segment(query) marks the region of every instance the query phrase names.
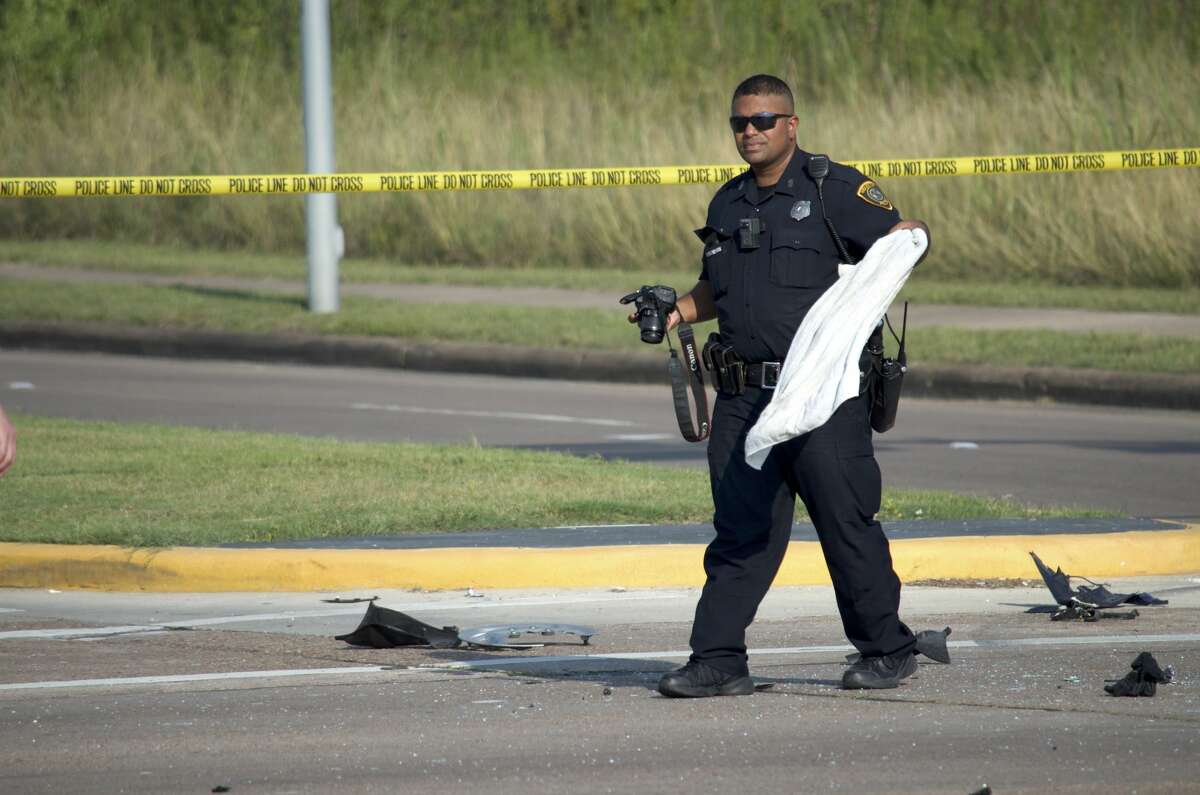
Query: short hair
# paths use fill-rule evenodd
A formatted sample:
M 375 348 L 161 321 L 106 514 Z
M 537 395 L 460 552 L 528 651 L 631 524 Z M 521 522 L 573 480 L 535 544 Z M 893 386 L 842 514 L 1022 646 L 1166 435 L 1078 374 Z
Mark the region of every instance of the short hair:
M 756 74 L 740 82 L 734 91 L 732 102 L 743 96 L 782 96 L 786 98 L 789 106 L 794 109 L 794 101 L 792 93 L 786 82 L 776 76 L 768 74 Z

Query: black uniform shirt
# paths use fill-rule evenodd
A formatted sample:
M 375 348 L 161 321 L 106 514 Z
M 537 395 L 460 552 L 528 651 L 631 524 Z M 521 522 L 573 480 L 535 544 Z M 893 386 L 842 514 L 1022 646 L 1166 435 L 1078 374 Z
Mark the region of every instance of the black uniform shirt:
M 822 293 L 837 281 L 840 256 L 823 219 L 815 183 L 804 170 L 810 155 L 798 148 L 773 191 L 759 189 L 750 170 L 723 185 L 710 203 L 706 225 L 696 233 L 705 242 L 700 279 L 710 281 L 723 341 L 749 362 L 782 361 L 803 318 Z M 853 168 L 832 162 L 822 187 L 829 216 L 852 257 L 857 260 L 901 218 L 875 183 Z M 757 249 L 745 249 L 737 232 L 740 220 L 758 217 L 763 225 Z

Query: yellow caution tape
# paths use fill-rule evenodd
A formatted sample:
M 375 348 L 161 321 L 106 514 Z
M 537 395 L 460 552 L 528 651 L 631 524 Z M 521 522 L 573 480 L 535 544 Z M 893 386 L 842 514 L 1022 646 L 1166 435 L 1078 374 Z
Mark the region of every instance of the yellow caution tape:
M 328 193 L 392 193 L 440 191 L 535 189 L 722 183 L 745 171 L 746 165 L 699 165 L 689 166 L 374 173 L 213 176 L 157 176 L 0 178 L 0 198 L 253 195 Z M 1200 166 L 1200 148 L 917 159 L 844 161 L 873 178 L 1019 174 L 1192 167 Z

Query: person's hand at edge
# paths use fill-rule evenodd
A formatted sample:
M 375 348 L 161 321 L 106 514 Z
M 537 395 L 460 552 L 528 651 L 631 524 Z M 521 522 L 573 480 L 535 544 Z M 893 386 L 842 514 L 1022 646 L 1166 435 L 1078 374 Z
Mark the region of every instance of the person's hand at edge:
M 16 445 L 15 440 L 16 433 L 11 423 L 5 413 L 2 406 L 0 406 L 0 477 L 5 474 L 11 466 L 15 458 Z

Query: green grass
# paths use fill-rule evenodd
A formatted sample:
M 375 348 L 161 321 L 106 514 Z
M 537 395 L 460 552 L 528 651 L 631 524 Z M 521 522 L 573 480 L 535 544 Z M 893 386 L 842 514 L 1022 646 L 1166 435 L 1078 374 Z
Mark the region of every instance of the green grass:
M 278 255 L 96 240 L 81 241 L 63 240 L 29 241 L 1 240 L 0 261 L 74 269 L 175 276 L 211 276 L 305 281 L 307 265 L 303 254 Z M 913 277 L 900 296 L 921 304 L 954 304 L 1034 308 L 1055 308 L 1200 314 L 1200 288 L 1180 289 L 1057 285 L 1025 282 L 942 282 L 926 277 L 922 268 Z M 348 258 L 340 263 L 340 277 L 346 283 L 434 284 L 509 287 L 549 287 L 578 290 L 613 290 L 615 285 L 633 286 L 664 282 L 686 291 L 694 279 L 697 269 L 671 270 L 550 267 L 491 267 L 442 264 L 407 264 L 380 258 Z
M 347 295 L 338 314 L 316 316 L 305 311 L 303 298 L 258 291 L 236 291 L 177 286 L 77 284 L 0 279 L 0 318 L 9 321 L 101 323 L 129 327 L 267 333 L 306 333 L 377 336 L 412 339 L 643 352 L 649 351 L 619 313 L 596 309 L 559 310 L 516 306 L 408 304 Z M 1194 374 L 1200 369 L 1200 346 L 1190 339 L 1111 333 L 1069 333 L 1035 330 L 988 331 L 915 326 L 908 331 L 911 361 L 918 364 L 982 364 L 1002 366 L 1055 366 L 1093 369 Z M 712 324 L 697 325 L 697 337 L 703 338 Z
M 249 279 L 276 279 L 303 282 L 307 277 L 307 264 L 304 252 L 287 255 L 197 249 L 175 246 L 115 242 L 99 240 L 76 241 L 68 240 L 27 241 L 0 240 L 0 261 L 72 269 L 158 275 L 235 277 Z M 509 287 L 549 287 L 583 290 L 613 289 L 613 285 L 639 285 L 672 278 L 685 280 L 695 276 L 699 270 L 672 273 L 652 270 L 582 269 L 563 267 L 475 267 L 447 264 L 408 264 L 380 258 L 349 257 L 339 263 L 339 277 L 347 283 L 429 284 Z
M 703 470 L 661 467 L 549 453 L 457 446 L 355 443 L 259 433 L 214 431 L 153 425 L 74 421 L 17 415 L 18 461 L 0 484 L 1 541 L 114 544 L 148 546 L 461 531 L 573 524 L 707 522 L 712 514 L 707 479 Z M 887 491 L 880 518 L 960 519 L 1112 515 L 1087 509 L 1032 507 L 1011 501 L 938 492 Z

